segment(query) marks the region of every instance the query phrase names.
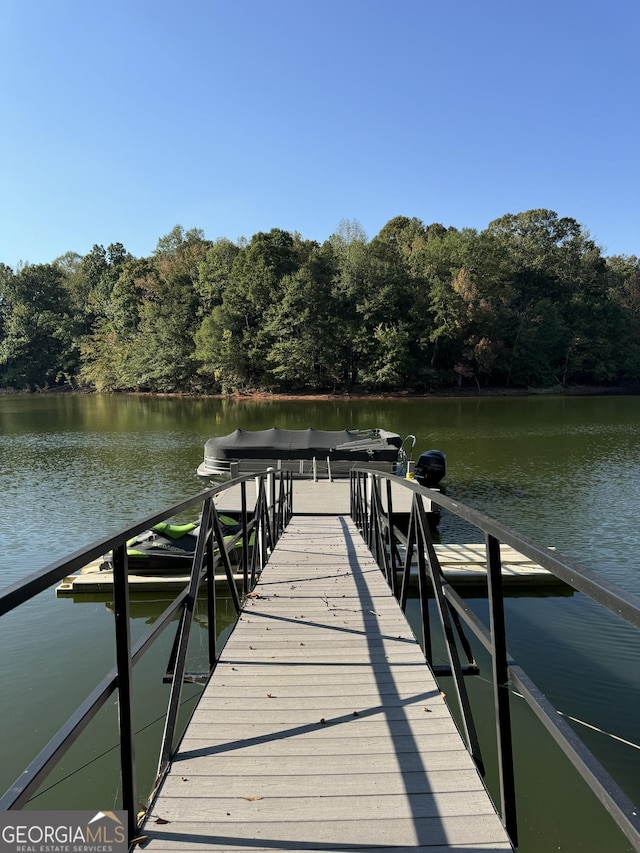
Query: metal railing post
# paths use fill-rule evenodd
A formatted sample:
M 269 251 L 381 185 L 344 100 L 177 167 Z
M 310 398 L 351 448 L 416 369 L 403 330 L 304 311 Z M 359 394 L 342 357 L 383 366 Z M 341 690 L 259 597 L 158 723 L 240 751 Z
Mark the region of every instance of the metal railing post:
M 487 559 L 487 576 L 492 654 L 493 684 L 496 722 L 496 732 L 502 821 L 514 845 L 517 846 L 517 828 L 516 801 L 510 707 L 509 675 L 501 568 L 500 542 L 488 533 L 485 538 Z
M 241 511 L 242 541 L 243 545 L 241 551 L 243 582 L 245 595 L 248 590 L 248 574 L 249 542 L 247 518 L 247 504 L 246 481 L 241 482 Z
M 207 541 L 205 554 L 207 586 L 207 598 L 208 630 L 207 634 L 208 638 L 209 672 L 212 672 L 217 662 L 217 626 L 216 603 L 215 574 L 215 566 L 213 536 L 212 532 L 207 536 Z
M 127 812 L 129 839 L 133 839 L 136 835 L 138 802 L 136 786 L 135 761 L 135 732 L 133 720 L 133 686 L 131 652 L 129 595 L 128 582 L 128 565 L 126 543 L 115 548 L 113 552 L 113 574 L 116 659 L 118 678 L 118 701 L 120 744 L 122 794 L 123 809 Z
M 417 553 L 418 565 L 418 578 L 423 646 L 425 658 L 430 666 L 433 666 L 433 653 L 431 639 L 431 630 L 429 614 L 428 587 L 428 577 L 426 566 L 424 543 L 421 537 L 416 504 L 412 510 L 412 514 L 414 519 L 414 533 Z M 414 498 L 414 504 L 417 499 Z
M 418 551 L 419 555 L 425 551 L 436 604 L 445 640 L 445 644 L 460 710 L 463 728 L 468 749 L 482 775 L 484 775 L 484 767 L 473 716 L 464 680 L 448 605 L 443 590 L 446 583 L 434 548 L 422 499 L 419 495 L 414 495 L 414 504 L 416 511 Z
M 232 599 L 236 613 L 239 614 L 241 609 L 240 598 L 237 589 L 229 557 L 225 545 L 224 536 L 217 511 L 213 503 L 209 502 L 210 511 L 208 515 L 212 529 L 211 536 L 213 541 L 217 543 L 220 560 L 224 568 L 228 586 Z M 203 520 L 206 514 L 203 511 Z
M 362 535 L 366 542 L 368 540 L 368 518 L 366 492 L 368 478 L 366 474 L 358 471 L 358 494 L 359 516 L 359 523 Z
M 255 476 L 256 500 L 254 518 L 255 526 L 255 537 L 256 541 L 254 547 L 258 550 L 260 569 L 261 570 L 265 561 L 264 551 L 265 547 L 263 525 L 263 499 L 264 495 L 263 488 L 263 479 L 259 476 Z
M 387 507 L 388 528 L 387 543 L 390 553 L 390 557 L 391 589 L 394 596 L 397 597 L 397 552 L 395 542 L 393 511 L 393 504 L 391 482 L 388 478 L 386 481 Z
M 170 762 L 173 750 L 173 742 L 182 691 L 190 630 L 200 581 L 203 561 L 205 553 L 206 540 L 211 536 L 212 513 L 215 512 L 212 499 L 206 499 L 203 506 L 200 530 L 194 553 L 187 597 L 186 596 L 176 634 L 175 661 L 168 706 L 157 773 L 158 778 L 164 774 Z
M 272 543 L 277 539 L 276 530 L 276 514 L 275 491 L 275 473 L 273 469 L 268 469 L 267 474 L 266 488 L 269 525 Z

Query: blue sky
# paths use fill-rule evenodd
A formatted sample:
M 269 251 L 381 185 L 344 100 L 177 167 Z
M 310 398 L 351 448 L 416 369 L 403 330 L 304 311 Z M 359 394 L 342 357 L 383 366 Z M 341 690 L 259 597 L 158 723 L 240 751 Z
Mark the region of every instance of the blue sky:
M 276 226 L 322 242 L 346 219 L 357 219 L 371 238 L 395 215 L 416 216 L 424 222 L 481 229 L 501 215 L 541 207 L 578 219 L 607 254 L 640 254 L 640 49 L 640 3 L 636 0 L 552 0 L 314 0 L 0 0 L 0 163 L 0 261 L 15 266 L 18 262 L 47 263 L 69 250 L 84 254 L 96 243 L 122 242 L 134 256 L 150 255 L 160 237 L 177 225 L 202 228 L 207 238 L 248 236 Z

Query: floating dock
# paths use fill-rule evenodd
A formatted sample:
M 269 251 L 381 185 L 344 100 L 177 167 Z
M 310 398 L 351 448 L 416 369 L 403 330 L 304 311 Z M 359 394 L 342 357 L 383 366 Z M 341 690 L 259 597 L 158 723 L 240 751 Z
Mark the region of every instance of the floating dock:
M 293 512 L 297 515 L 320 517 L 349 513 L 349 480 L 331 480 L 294 480 Z M 486 584 L 486 554 L 484 544 L 437 544 L 435 549 L 445 576 L 454 585 L 480 586 Z M 553 574 L 513 549 L 503 545 L 501 549 L 503 584 L 507 586 L 540 586 L 567 587 Z M 66 577 L 55 590 L 58 597 L 110 592 L 113 585 L 112 571 L 100 571 L 100 559 L 84 568 L 83 573 Z M 129 574 L 129 588 L 131 593 L 141 593 L 179 590 L 189 582 L 186 572 L 180 575 Z M 235 511 L 241 508 L 240 488 L 233 488 L 215 497 L 219 510 Z M 412 492 L 397 485 L 392 490 L 393 511 L 400 514 L 409 512 Z M 382 492 L 383 505 L 387 508 L 386 493 Z M 425 506 L 428 512 L 432 506 Z
M 486 557 L 484 544 L 445 545 L 437 544 L 434 547 L 445 577 L 452 585 L 479 586 L 486 585 Z M 546 586 L 565 587 L 564 583 L 551 573 L 508 546 L 501 547 L 503 583 L 505 587 Z M 100 571 L 98 560 L 85 569 L 81 574 L 67 576 L 56 589 L 56 595 L 60 597 L 109 592 L 113 587 L 113 575 L 111 571 Z M 162 576 L 129 574 L 129 589 L 131 593 L 142 593 L 180 590 L 190 582 L 188 575 L 166 575 Z M 236 575 L 237 584 L 242 582 L 241 575 Z
M 145 851 L 357 851 L 426 849 L 431 853 L 512 850 L 512 846 L 406 619 L 352 521 L 346 516 L 294 516 L 274 550 L 207 685 L 140 833 Z

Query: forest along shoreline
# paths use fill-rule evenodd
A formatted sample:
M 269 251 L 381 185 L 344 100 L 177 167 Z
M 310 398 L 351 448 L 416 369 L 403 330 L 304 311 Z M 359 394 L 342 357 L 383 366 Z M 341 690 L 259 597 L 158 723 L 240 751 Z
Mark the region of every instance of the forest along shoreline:
M 25 264 L 13 269 L 0 262 L 0 387 L 18 390 L 65 386 L 102 392 L 188 393 L 198 395 L 273 393 L 289 397 L 308 394 L 435 395 L 506 388 L 527 391 L 588 386 L 600 388 L 640 384 L 640 257 L 605 255 L 578 221 L 543 208 L 499 217 L 481 231 L 395 216 L 370 240 L 356 222 L 345 222 L 322 244 L 276 227 L 236 241 L 207 239 L 200 229 L 173 228 L 149 257 L 135 258 L 119 243 L 96 245 L 84 256 L 70 251 L 48 264 Z

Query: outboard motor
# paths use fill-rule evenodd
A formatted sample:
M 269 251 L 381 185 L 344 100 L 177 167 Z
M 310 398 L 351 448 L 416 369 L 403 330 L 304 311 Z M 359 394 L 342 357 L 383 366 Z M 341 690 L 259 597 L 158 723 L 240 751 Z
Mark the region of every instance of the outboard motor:
M 446 473 L 446 457 L 440 450 L 430 450 L 421 454 L 416 464 L 414 474 L 417 481 L 420 485 L 432 488 L 436 487 L 444 477 Z

